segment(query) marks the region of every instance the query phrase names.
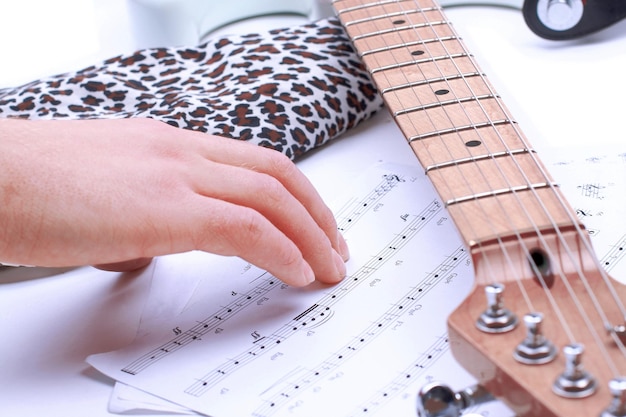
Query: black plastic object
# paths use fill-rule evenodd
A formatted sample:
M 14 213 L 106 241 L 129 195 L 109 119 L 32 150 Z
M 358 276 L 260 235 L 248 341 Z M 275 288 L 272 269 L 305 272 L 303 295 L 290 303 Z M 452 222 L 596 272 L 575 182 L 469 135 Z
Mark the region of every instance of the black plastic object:
M 543 38 L 553 40 L 566 40 L 579 38 L 608 27 L 626 17 L 626 0 L 583 0 L 583 13 L 581 18 L 573 27 L 562 30 L 556 30 L 549 27 L 542 22 L 538 12 L 538 3 L 542 0 L 524 0 L 522 11 L 527 25 L 534 33 Z

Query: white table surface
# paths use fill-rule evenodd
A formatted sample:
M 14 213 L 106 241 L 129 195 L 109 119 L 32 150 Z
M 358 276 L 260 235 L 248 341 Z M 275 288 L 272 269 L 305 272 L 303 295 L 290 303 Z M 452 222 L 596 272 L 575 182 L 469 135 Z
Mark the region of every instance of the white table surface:
M 109 416 L 106 406 L 113 382 L 91 369 L 83 360 L 90 354 L 123 347 L 133 339 L 150 284 L 149 270 L 139 274 L 106 273 L 88 267 L 67 271 L 14 271 L 0 273 L 0 416 Z M 626 115 L 623 102 L 626 92 L 626 21 L 582 41 L 556 43 L 539 39 L 526 28 L 520 12 L 509 9 L 473 6 L 449 9 L 447 14 L 535 146 L 548 152 L 571 146 L 578 147 L 623 143 L 626 136 L 622 123 Z M 124 0 L 35 0 L 13 1 L 1 0 L 0 5 L 0 87 L 15 85 L 42 76 L 80 68 L 113 55 L 135 49 Z M 301 161 L 299 165 L 329 201 L 338 197 L 354 175 L 376 162 L 416 163 L 387 115 L 381 112 L 375 119 Z

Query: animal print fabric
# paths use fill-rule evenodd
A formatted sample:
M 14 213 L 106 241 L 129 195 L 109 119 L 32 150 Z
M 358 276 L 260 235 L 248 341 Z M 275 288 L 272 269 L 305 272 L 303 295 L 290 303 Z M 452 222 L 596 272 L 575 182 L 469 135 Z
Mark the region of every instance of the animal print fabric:
M 314 23 L 257 34 L 229 36 L 208 41 L 200 46 L 144 49 L 130 55 L 115 57 L 82 70 L 35 81 L 16 88 L 0 89 L 0 117 L 15 117 L 31 119 L 81 119 L 147 117 L 157 119 L 177 127 L 245 140 L 280 151 L 292 159 L 334 138 L 374 114 L 383 104 L 368 74 L 363 67 L 340 23 L 334 19 L 325 19 Z

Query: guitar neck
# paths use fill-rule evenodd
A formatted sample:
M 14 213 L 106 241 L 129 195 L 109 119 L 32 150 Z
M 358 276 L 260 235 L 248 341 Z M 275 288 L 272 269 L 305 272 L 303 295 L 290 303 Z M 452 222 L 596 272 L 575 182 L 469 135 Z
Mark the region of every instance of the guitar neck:
M 437 3 L 431 0 L 336 0 L 333 5 L 355 47 L 372 76 L 390 112 L 446 205 L 468 247 L 516 238 L 525 234 L 548 233 L 556 228 L 563 230 L 581 228 L 572 211 L 498 95 L 444 15 Z

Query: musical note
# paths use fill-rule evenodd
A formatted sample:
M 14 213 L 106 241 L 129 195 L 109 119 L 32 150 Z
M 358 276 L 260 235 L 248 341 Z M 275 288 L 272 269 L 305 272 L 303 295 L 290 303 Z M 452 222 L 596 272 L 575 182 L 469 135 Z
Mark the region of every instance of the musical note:
M 437 375 L 439 363 L 453 364 L 447 349 L 436 350 L 433 343 L 440 343 L 447 315 L 471 287 L 472 269 L 468 254 L 461 246 L 451 222 L 441 220 L 448 217 L 441 202 L 432 195 L 432 188 L 416 167 L 382 167 L 366 173 L 364 179 L 359 179 L 353 196 L 340 206 L 344 217 L 337 217 L 351 248 L 347 278 L 333 286 L 317 284 L 304 288 L 285 287 L 271 275 L 251 269 L 241 277 L 242 264 L 235 264 L 233 276 L 210 277 L 214 266 L 206 264 L 205 272 L 212 283 L 204 293 L 198 293 L 196 302 L 174 319 L 174 323 L 142 330 L 148 337 L 138 339 L 127 349 L 91 357 L 90 362 L 114 378 L 208 415 L 232 414 L 262 417 L 329 415 L 324 405 L 337 403 L 337 395 L 341 396 L 340 406 L 332 410 L 332 415 L 356 415 L 382 413 L 410 403 L 426 375 Z M 179 328 L 181 333 L 172 337 L 173 328 Z M 451 238 L 455 245 L 433 243 L 449 242 Z

